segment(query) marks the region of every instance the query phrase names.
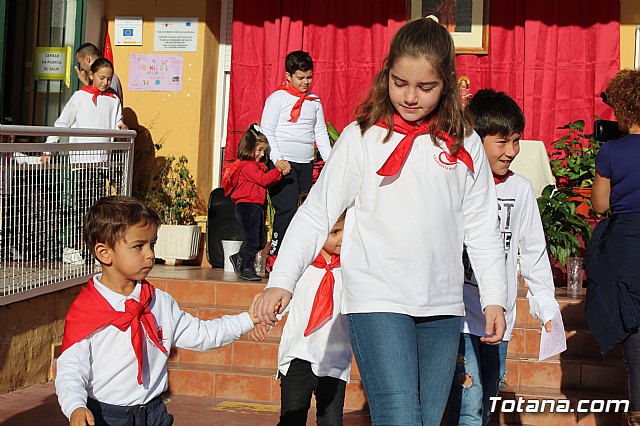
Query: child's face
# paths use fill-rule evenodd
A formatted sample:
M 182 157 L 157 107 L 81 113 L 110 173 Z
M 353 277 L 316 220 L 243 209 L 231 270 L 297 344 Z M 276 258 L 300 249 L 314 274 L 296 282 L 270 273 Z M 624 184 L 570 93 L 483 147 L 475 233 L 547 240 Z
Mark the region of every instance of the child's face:
M 256 146 L 253 157 L 255 161 L 261 161 L 264 157 L 268 148 L 268 144 L 262 143 L 259 142 Z
M 443 90 L 443 83 L 429 62 L 423 58 L 399 57 L 390 70 L 389 81 L 389 96 L 392 104 L 398 113 L 407 121 L 415 121 L 423 119 L 437 107 Z
M 483 144 L 492 172 L 497 175 L 503 175 L 508 172 L 512 161 L 518 154 L 520 150 L 519 142 L 521 137 L 520 133 L 514 133 L 508 136 L 494 135 L 486 135 L 483 139 Z
M 311 85 L 313 70 L 305 71 L 298 70 L 291 74 L 286 72 L 286 78 L 292 87 L 301 92 L 306 93 Z
M 111 264 L 109 268 L 103 268 L 103 274 L 109 269 L 109 275 L 118 278 L 134 282 L 146 278 L 154 266 L 155 260 L 154 248 L 157 238 L 157 229 L 156 225 L 139 223 L 127 229 L 124 236 L 116 242 L 113 248 L 108 248 L 109 251 Z
M 341 247 L 342 239 L 344 224 L 344 220 L 338 222 L 333 226 L 325 243 L 323 250 L 330 255 L 339 255 L 341 251 Z
M 96 88 L 101 91 L 107 90 L 110 86 L 112 81 L 113 73 L 113 69 L 107 67 L 103 67 L 99 69 L 94 73 L 89 73 L 90 77 L 92 80 L 92 85 Z

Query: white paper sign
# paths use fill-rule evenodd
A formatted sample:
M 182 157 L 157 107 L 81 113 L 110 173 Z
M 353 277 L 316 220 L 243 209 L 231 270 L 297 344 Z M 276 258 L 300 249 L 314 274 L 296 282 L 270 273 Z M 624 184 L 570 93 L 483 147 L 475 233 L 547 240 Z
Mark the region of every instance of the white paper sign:
M 548 332 L 543 328 L 540 342 L 539 361 L 541 361 L 560 353 L 566 350 L 567 348 L 564 326 L 560 312 L 559 312 L 551 319 L 552 327 L 552 331 Z
M 115 45 L 136 45 L 140 46 L 144 43 L 142 43 L 143 16 L 115 16 Z
M 154 43 L 154 51 L 166 51 L 193 52 L 197 51 L 198 22 L 198 18 L 155 18 Z

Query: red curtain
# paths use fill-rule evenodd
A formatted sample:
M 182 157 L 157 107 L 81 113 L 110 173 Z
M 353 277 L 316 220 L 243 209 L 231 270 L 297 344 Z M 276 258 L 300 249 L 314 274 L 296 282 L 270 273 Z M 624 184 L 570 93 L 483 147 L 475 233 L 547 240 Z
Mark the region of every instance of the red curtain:
M 459 55 L 457 59 L 457 74 L 470 76 L 473 94 L 480 88 L 492 88 L 505 92 L 514 98 L 523 109 L 527 122 L 524 139 L 542 140 L 549 147 L 563 132 L 556 129 L 572 120 L 582 119 L 587 122 L 587 131 L 592 131 L 592 123 L 595 115 L 607 119 L 613 119 L 612 110 L 601 102 L 599 94 L 619 69 L 620 47 L 619 38 L 620 2 L 593 0 L 550 0 L 538 1 L 516 0 L 491 0 L 489 54 L 481 56 L 469 55 Z
M 383 2 L 364 0 L 326 0 L 320 1 L 280 0 L 259 1 L 251 0 L 236 0 L 233 5 L 232 56 L 227 144 L 225 151 L 225 162 L 234 160 L 237 153 L 237 144 L 242 133 L 250 123 L 260 120 L 264 101 L 285 78 L 284 59 L 289 51 L 300 50 L 309 51 L 314 61 L 314 81 L 312 89 L 322 100 L 326 120 L 330 122 L 339 130 L 354 119 L 354 108 L 366 94 L 372 77 L 378 72 L 387 53 L 392 35 L 406 21 L 406 5 L 404 0 L 387 0 Z

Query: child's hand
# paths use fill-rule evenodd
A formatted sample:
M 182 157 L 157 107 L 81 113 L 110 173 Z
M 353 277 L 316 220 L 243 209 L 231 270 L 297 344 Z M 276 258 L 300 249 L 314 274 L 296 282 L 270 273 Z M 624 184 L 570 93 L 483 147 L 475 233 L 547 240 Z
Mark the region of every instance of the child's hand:
M 544 328 L 548 334 L 549 333 L 552 331 L 552 321 L 550 320 L 544 326 Z M 539 331 L 538 329 L 538 334 L 542 335 L 542 329 L 540 329 Z
M 256 324 L 253 330 L 250 331 L 249 336 L 255 341 L 263 341 L 267 336 L 271 328 L 271 326 L 266 325 Z
M 41 157 L 41 164 L 46 164 L 50 163 L 50 158 L 51 158 L 50 154 L 46 153 L 42 153 L 44 154 Z
M 504 309 L 498 305 L 487 305 L 484 311 L 486 326 L 485 333 L 487 334 L 479 340 L 485 344 L 496 345 L 500 344 L 504 335 L 506 328 L 506 323 L 504 315 Z
M 91 426 L 95 425 L 95 421 L 91 411 L 84 407 L 79 407 L 73 411 L 70 417 L 70 426 L 82 426 L 91 425 Z
M 275 163 L 275 167 L 279 169 L 283 175 L 285 175 L 289 174 L 291 170 L 291 166 L 287 160 L 279 160 Z
M 260 321 L 256 318 L 256 314 L 255 309 L 256 302 L 261 295 L 263 293 L 259 293 L 255 295 L 254 296 L 249 308 L 248 307 L 248 312 L 254 325 L 260 323 Z
M 122 130 L 129 130 L 128 126 L 122 122 L 119 122 L 117 125 L 117 129 Z

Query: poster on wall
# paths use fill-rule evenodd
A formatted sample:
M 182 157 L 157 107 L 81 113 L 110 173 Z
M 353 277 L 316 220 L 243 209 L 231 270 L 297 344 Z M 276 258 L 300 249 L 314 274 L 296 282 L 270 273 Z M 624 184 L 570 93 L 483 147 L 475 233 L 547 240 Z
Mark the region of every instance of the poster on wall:
M 65 47 L 36 47 L 35 54 L 34 79 L 39 80 L 59 80 L 64 81 L 67 87 L 70 87 L 71 49 L 70 45 Z
M 116 16 L 114 24 L 115 26 L 115 45 L 118 46 L 123 45 L 138 46 L 142 46 L 142 40 L 143 18 L 142 16 Z
M 173 18 L 159 17 L 155 18 L 154 35 L 154 51 L 168 51 L 197 52 L 198 18 Z
M 129 54 L 130 62 L 128 84 L 128 90 L 133 91 L 161 91 L 178 92 L 182 91 L 183 69 L 183 64 L 184 60 L 183 55 L 143 54 Z

